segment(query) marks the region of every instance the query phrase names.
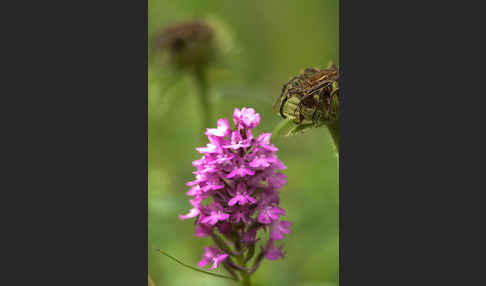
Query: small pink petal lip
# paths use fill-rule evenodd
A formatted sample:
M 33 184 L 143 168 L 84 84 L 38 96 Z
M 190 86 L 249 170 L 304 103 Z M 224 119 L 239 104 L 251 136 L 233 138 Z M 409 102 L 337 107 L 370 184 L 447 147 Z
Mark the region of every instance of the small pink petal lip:
M 188 214 L 178 216 L 180 217 L 178 218 L 182 220 L 192 218 L 200 214 L 200 211 L 197 209 L 196 208 L 192 208 L 189 212 Z

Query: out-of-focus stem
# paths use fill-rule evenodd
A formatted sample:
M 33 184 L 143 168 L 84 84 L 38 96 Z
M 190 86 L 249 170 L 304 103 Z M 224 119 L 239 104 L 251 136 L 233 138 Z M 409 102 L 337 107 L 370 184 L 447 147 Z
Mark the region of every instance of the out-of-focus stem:
M 339 155 L 339 120 L 336 120 L 334 123 L 327 125 L 329 131 L 334 143 L 337 152 Z
M 200 103 L 200 111 L 202 118 L 201 122 L 203 131 L 206 128 L 211 126 L 211 109 L 208 96 L 209 87 L 209 83 L 207 78 L 206 71 L 204 66 L 197 66 L 194 70 L 194 77 L 197 90 L 198 94 L 197 95 L 199 99 Z

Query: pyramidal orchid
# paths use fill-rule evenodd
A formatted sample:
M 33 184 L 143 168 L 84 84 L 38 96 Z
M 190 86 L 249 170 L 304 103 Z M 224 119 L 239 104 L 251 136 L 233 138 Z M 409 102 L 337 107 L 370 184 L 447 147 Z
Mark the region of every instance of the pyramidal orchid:
M 216 128 L 208 128 L 205 133 L 210 141 L 205 147 L 196 148 L 197 151 L 203 154 L 202 158 L 192 163 L 196 168 L 194 180 L 187 183 L 190 188 L 186 194 L 192 197 L 189 201 L 192 207 L 187 214 L 178 216 L 181 220 L 195 218 L 195 235 L 199 237 L 211 237 L 215 245 L 206 247 L 198 264 L 201 267 L 210 266 L 210 271 L 222 265 L 235 279 L 243 281 L 243 285 L 250 285 L 249 276 L 256 271 L 263 259 L 273 260 L 285 257 L 281 246 L 276 246 L 274 242 L 284 239 L 290 232 L 291 222 L 280 219 L 285 215 L 285 210 L 279 207 L 279 190 L 286 182 L 286 176 L 278 171 L 286 168 L 276 155 L 278 149 L 270 143 L 271 133 L 263 133 L 256 137 L 251 132 L 260 122 L 260 115 L 251 108 L 235 109 L 233 115 L 234 126 L 233 130 L 226 118 L 218 119 Z M 256 255 L 256 243 L 263 239 L 257 236 L 269 229 L 269 239 L 262 244 Z

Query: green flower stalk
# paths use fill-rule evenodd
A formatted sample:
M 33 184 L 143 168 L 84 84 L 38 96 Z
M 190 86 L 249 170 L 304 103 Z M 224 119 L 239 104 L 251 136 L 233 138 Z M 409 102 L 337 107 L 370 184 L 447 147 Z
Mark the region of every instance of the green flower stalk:
M 202 118 L 203 127 L 210 126 L 211 118 L 211 106 L 209 100 L 209 82 L 207 78 L 206 69 L 202 67 L 196 67 L 193 75 L 196 88 L 197 88 L 198 96 L 200 103 Z
M 211 88 L 209 79 L 208 79 L 210 68 L 214 66 L 229 66 L 228 59 L 236 55 L 238 51 L 236 47 L 233 32 L 226 24 L 217 18 L 209 16 L 199 20 L 186 21 L 169 26 L 157 33 L 154 37 L 152 43 L 152 58 L 158 66 L 163 67 L 169 70 L 170 74 L 181 75 L 186 74 L 192 79 L 195 88 L 195 92 L 199 102 L 201 118 L 201 126 L 203 129 L 211 124 L 212 112 L 209 93 Z
M 216 60 L 218 53 L 218 48 L 214 41 L 215 33 L 213 28 L 203 21 L 190 21 L 171 26 L 163 30 L 155 37 L 154 44 L 154 48 L 162 58 L 163 64 L 167 64 L 176 71 L 186 73 L 192 77 L 200 104 L 201 114 L 202 118 L 201 127 L 209 126 L 211 119 L 211 110 L 208 96 L 209 88 L 209 82 L 207 78 L 207 69 L 210 63 Z

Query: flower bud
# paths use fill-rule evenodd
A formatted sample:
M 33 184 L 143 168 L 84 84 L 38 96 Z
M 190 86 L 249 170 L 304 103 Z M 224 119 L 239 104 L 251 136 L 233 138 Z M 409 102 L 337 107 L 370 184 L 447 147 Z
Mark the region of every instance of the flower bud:
M 339 71 L 334 65 L 326 69 L 322 70 L 315 68 L 307 68 L 284 85 L 280 96 L 274 104 L 274 111 L 279 113 L 281 117 L 290 119 L 299 125 L 308 125 L 319 126 L 331 124 L 339 117 Z

